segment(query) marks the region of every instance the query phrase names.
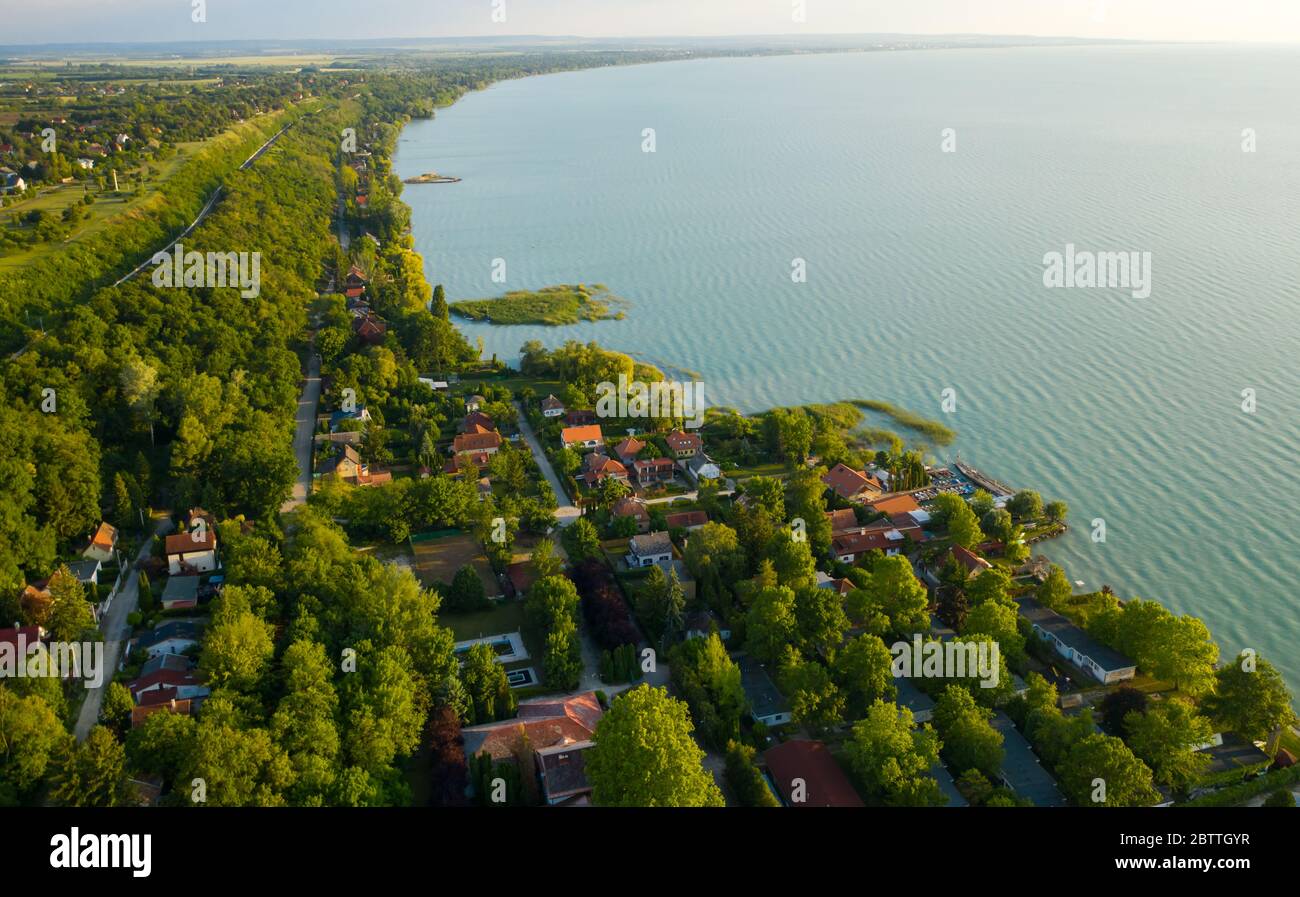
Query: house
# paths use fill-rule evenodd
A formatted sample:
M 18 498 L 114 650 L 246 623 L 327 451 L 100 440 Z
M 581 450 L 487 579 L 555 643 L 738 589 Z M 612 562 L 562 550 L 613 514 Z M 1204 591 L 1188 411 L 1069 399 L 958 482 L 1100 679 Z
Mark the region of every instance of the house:
M 640 452 L 646 447 L 646 443 L 631 436 L 629 436 L 615 446 L 614 451 L 619 460 L 626 465 L 632 465 L 637 459 Z
M 671 561 L 673 549 L 669 534 L 663 531 L 638 535 L 629 540 L 628 553 L 625 557 L 628 568 L 643 568 Z
M 669 530 L 678 529 L 683 529 L 689 532 L 699 529 L 710 521 L 706 512 L 697 510 L 673 513 L 666 516 L 665 521 Z
M 821 741 L 791 740 L 769 749 L 763 755 L 769 776 L 781 797 L 783 805 L 789 807 L 861 807 L 865 806 L 845 773 L 834 759 L 829 748 Z
M 94 168 L 95 164 L 94 160 L 82 157 L 77 159 L 76 162 L 77 166 L 85 170 L 91 170 Z
M 0 675 L 9 675 L 18 674 L 26 670 L 27 659 L 45 651 L 42 640 L 48 635 L 42 627 L 34 626 L 17 626 L 0 629 Z
M 365 286 L 368 282 L 368 278 L 363 270 L 356 265 L 352 263 L 345 278 L 345 284 L 349 287 Z
M 962 546 L 953 546 L 949 554 L 950 558 L 961 568 L 965 570 L 968 579 L 977 576 L 987 570 L 992 568 L 992 564 Z
M 473 432 L 460 434 L 453 438 L 452 453 L 458 455 L 465 453 L 489 455 L 493 455 L 499 450 L 502 443 L 501 436 L 495 430 L 485 431 L 480 430 Z
M 717 480 L 722 478 L 721 468 L 706 455 L 701 452 L 685 460 L 684 469 L 693 482 L 697 484 L 702 480 L 706 479 Z
M 1030 597 L 1018 597 L 1019 614 L 1024 617 L 1039 638 L 1052 644 L 1057 653 L 1104 684 L 1109 684 L 1133 679 L 1136 673 L 1135 661 L 1100 643 L 1071 621 Z
M 571 426 L 580 426 L 592 424 L 597 422 L 598 418 L 596 414 L 593 410 L 569 410 L 564 415 L 566 425 Z
M 650 518 L 644 501 L 631 496 L 627 496 L 616 502 L 611 511 L 612 516 L 616 519 L 622 517 L 632 517 L 637 521 L 637 533 L 647 533 L 650 527 Z
M 368 345 L 378 345 L 383 343 L 386 334 L 387 326 L 386 322 L 373 313 L 367 310 L 364 314 L 354 317 L 352 324 L 352 329 L 361 342 Z
M 147 674 L 143 674 L 128 684 L 128 688 L 137 704 L 154 703 L 161 699 L 162 695 L 154 695 L 151 699 L 144 696 L 164 688 L 172 690 L 175 698 L 184 699 L 207 696 L 211 691 L 199 679 L 192 670 L 159 669 Z
M 626 468 L 619 462 L 612 459 L 600 452 L 593 452 L 585 456 L 583 463 L 584 471 L 582 475 L 584 480 L 588 486 L 593 488 L 608 478 L 623 482 L 628 482 L 628 474 Z
M 189 620 L 174 620 L 160 624 L 152 630 L 132 640 L 130 650 L 145 649 L 151 658 L 163 654 L 181 654 L 187 649 L 198 645 L 203 627 L 201 623 Z
M 678 430 L 673 430 L 664 437 L 670 451 L 676 459 L 681 460 L 692 458 L 703 450 L 703 440 L 698 434 L 688 433 Z
M 464 402 L 467 413 L 478 411 L 486 404 L 487 400 L 482 395 L 474 394 L 465 398 Z
M 101 522 L 96 531 L 92 536 L 88 545 L 82 552 L 83 557 L 96 559 L 100 561 L 106 562 L 111 560 L 118 540 L 118 530 L 106 522 Z
M 505 570 L 505 584 L 507 597 L 514 598 L 522 598 L 531 587 L 538 577 L 536 568 L 530 560 L 510 564 Z
M 919 726 L 932 720 L 935 704 L 932 698 L 921 690 L 907 676 L 895 676 L 894 681 L 896 692 L 895 702 L 900 708 L 905 708 L 911 712 L 914 724 Z
M 98 577 L 102 566 L 101 561 L 95 558 L 84 558 L 77 561 L 70 562 L 68 566 L 71 573 L 84 585 L 98 585 Z
M 909 518 L 918 525 L 929 521 L 929 514 L 922 510 L 912 495 L 908 493 L 897 493 L 883 496 L 867 503 L 867 507 L 870 511 L 887 516 L 892 520 L 899 518 Z
M 599 425 L 592 424 L 579 426 L 566 427 L 561 432 L 561 443 L 566 448 L 593 449 L 603 444 L 603 436 Z
M 565 407 L 561 401 L 552 394 L 541 400 L 540 404 L 542 416 L 549 419 L 559 417 L 565 414 Z
M 696 638 L 706 638 L 716 630 L 720 639 L 725 642 L 731 638 L 732 633 L 730 629 L 720 624 L 713 611 L 706 609 L 689 614 L 683 621 L 684 638 L 688 640 Z
M 846 501 L 867 501 L 879 497 L 884 491 L 879 481 L 863 472 L 855 470 L 840 462 L 822 477 L 822 482 L 836 495 Z
M 170 535 L 165 538 L 165 553 L 169 575 L 209 572 L 217 567 L 217 537 L 215 527 L 206 526 L 199 529 Z
M 490 456 L 489 452 L 467 452 L 460 454 L 454 454 L 443 467 L 443 472 L 449 475 L 458 475 L 471 468 L 476 472 L 487 466 Z
M 160 654 L 147 660 L 141 667 L 139 675 L 143 676 L 164 670 L 180 672 L 186 672 L 192 670 L 195 665 L 195 661 L 187 656 L 176 654 Z
M 165 700 L 161 700 L 147 704 L 138 705 L 132 708 L 131 719 L 131 727 L 136 728 L 143 724 L 146 719 L 155 712 L 169 712 L 192 716 L 194 701 L 190 699 L 176 699 L 173 689 L 166 689 Z
M 855 588 L 852 581 L 846 578 L 833 578 L 822 571 L 816 571 L 816 581 L 817 587 L 832 590 L 842 596 L 846 595 Z
M 831 524 L 832 535 L 835 536 L 851 532 L 863 532 L 866 528 L 864 524 L 859 523 L 855 510 L 851 508 L 825 512 Z
M 634 475 L 639 485 L 643 487 L 673 481 L 675 466 L 673 460 L 666 458 L 657 458 L 648 460 L 636 460 L 633 464 Z
M 925 541 L 924 535 L 919 527 L 896 527 L 891 524 L 882 526 L 868 527 L 859 531 L 851 531 L 832 537 L 832 553 L 837 559 L 850 564 L 855 563 L 863 554 L 877 549 L 887 556 L 899 555 L 909 542 L 916 543 Z
M 198 604 L 198 590 L 200 577 L 196 575 L 176 575 L 169 577 L 161 598 L 161 605 L 164 610 L 195 608 Z
M 1207 756 L 1210 761 L 1205 770 L 1204 776 L 1219 776 L 1235 771 L 1240 771 L 1242 776 L 1267 770 L 1273 759 L 1253 743 L 1233 733 L 1216 733 L 1205 746 L 1198 748 L 1197 753 Z
M 482 433 L 495 431 L 497 428 L 492 418 L 488 415 L 480 411 L 471 411 L 457 424 L 458 433 Z
M 1067 802 L 1050 773 L 1042 767 L 1029 742 L 1004 712 L 996 711 L 990 724 L 1003 735 L 1004 758 L 999 777 L 1002 784 L 1020 796 L 1028 799 L 1036 806 L 1065 806 Z
M 0 187 L 4 193 L 21 193 L 26 190 L 27 186 L 26 182 L 20 175 L 8 168 L 0 168 Z
M 584 773 L 584 753 L 591 745 L 591 740 L 603 712 L 594 692 L 586 692 L 564 698 L 546 697 L 520 702 L 516 718 L 463 728 L 462 733 L 466 758 L 484 754 L 499 762 L 531 764 L 532 770 L 521 769 L 522 774 L 535 773 L 543 798 L 552 805 L 571 800 L 591 792 Z
M 951 773 L 940 759 L 930 769 L 931 776 L 937 783 L 941 792 L 947 800 L 946 807 L 968 807 L 969 803 L 958 789 Z
M 747 655 L 743 655 L 736 660 L 741 672 L 743 690 L 749 702 L 753 719 L 770 727 L 784 725 L 793 721 L 790 706 L 761 665 Z

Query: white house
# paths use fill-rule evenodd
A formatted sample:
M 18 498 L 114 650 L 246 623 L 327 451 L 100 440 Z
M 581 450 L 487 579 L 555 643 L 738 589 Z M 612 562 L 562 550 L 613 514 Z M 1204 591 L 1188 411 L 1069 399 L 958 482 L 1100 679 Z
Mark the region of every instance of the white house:
M 217 541 L 215 531 L 208 526 L 199 530 L 166 536 L 165 551 L 169 574 L 198 573 L 210 572 L 217 567 L 216 546 Z
M 703 479 L 717 480 L 722 478 L 721 468 L 705 454 L 699 453 L 682 462 L 685 471 L 696 484 Z
M 625 558 L 628 568 L 642 568 L 672 561 L 672 543 L 668 533 L 660 531 L 634 536 L 629 542 L 629 551 Z
M 547 418 L 555 418 L 564 415 L 566 410 L 564 404 L 552 394 L 542 400 L 540 405 L 542 415 Z

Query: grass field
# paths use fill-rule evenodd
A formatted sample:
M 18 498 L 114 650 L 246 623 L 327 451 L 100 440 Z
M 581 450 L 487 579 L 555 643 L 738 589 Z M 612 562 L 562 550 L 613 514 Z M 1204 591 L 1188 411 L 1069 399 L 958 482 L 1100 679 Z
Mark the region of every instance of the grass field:
M 456 534 L 421 540 L 414 536 L 411 543 L 414 559 L 414 569 L 417 577 L 426 588 L 441 583 L 450 583 L 459 569 L 468 564 L 472 564 L 484 585 L 485 592 L 490 598 L 501 594 L 501 588 L 480 545 L 472 534 L 461 532 Z
M 484 611 L 464 612 L 442 611 L 439 615 L 439 622 L 451 628 L 456 642 L 523 630 L 523 602 L 514 600 L 503 600 L 495 603 L 493 607 Z M 525 662 L 524 666 L 532 665 Z

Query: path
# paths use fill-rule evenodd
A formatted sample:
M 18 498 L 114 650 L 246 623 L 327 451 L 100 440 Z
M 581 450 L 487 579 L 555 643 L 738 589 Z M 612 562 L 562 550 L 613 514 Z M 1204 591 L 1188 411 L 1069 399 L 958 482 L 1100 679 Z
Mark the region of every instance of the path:
M 293 488 L 292 497 L 281 506 L 281 513 L 291 511 L 305 503 L 312 484 L 312 466 L 317 407 L 321 393 L 320 372 L 320 358 L 312 347 L 309 357 L 308 368 L 295 415 L 296 426 L 294 440 L 294 451 L 300 472 Z
M 137 610 L 139 572 L 135 564 L 151 555 L 152 538 L 145 540 L 132 564 L 127 580 L 114 598 L 107 614 L 100 622 L 100 628 L 104 641 L 104 681 L 98 688 L 90 688 L 81 707 L 74 732 L 77 741 L 84 741 L 99 718 L 105 692 L 117 669 L 123 645 L 131 630 L 126 618 Z M 170 517 L 165 516 L 158 520 L 154 533 L 162 535 L 169 531 L 172 525 Z
M 516 401 L 515 406 L 518 412 L 518 423 L 520 432 L 533 454 L 538 465 L 560 504 L 555 512 L 557 523 L 561 527 L 569 525 L 581 516 L 581 511 L 570 503 L 560 481 L 527 419 L 522 406 Z

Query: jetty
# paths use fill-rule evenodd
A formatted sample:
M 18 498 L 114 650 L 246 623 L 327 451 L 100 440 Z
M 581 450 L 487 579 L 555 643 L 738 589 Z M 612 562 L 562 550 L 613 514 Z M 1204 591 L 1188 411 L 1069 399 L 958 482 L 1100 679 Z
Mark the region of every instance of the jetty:
M 460 182 L 462 178 L 442 175 L 435 172 L 428 172 L 423 174 L 402 180 L 404 184 L 433 184 L 456 183 Z
M 996 497 L 1011 496 L 1015 494 L 1015 490 L 1009 486 L 981 472 L 975 468 L 963 462 L 959 458 L 953 462 L 956 469 L 968 479 L 977 485 Z

